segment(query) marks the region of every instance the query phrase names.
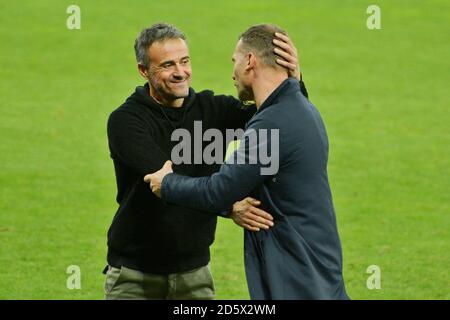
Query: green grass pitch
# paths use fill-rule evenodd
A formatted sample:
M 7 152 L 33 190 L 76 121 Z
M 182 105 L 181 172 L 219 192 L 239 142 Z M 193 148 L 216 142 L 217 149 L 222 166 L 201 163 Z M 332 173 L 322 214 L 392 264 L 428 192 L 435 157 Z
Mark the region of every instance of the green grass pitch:
M 381 9 L 381 30 L 368 30 L 366 8 L 374 1 L 297 1 L 148 1 L 26 0 L 0 2 L 0 165 L 0 299 L 102 299 L 106 250 L 106 233 L 116 209 L 114 172 L 108 151 L 106 136 L 106 118 L 142 81 L 136 70 L 133 48 L 134 39 L 142 28 L 158 21 L 173 23 L 187 33 L 193 64 L 193 87 L 197 90 L 212 89 L 217 93 L 233 94 L 231 54 L 239 34 L 252 24 L 267 22 L 278 24 L 287 30 L 299 50 L 303 74 L 312 101 L 321 112 L 327 126 L 330 142 L 329 174 L 344 253 L 344 273 L 349 295 L 355 299 L 450 299 L 450 119 L 448 91 L 450 76 L 450 4 L 447 0 L 375 1 Z M 243 264 L 243 230 L 223 218 L 219 223 L 215 243 L 212 248 L 212 266 L 218 299 L 248 299 Z M 81 9 L 81 30 L 68 30 L 66 7 L 76 3 Z M 77 264 L 81 269 L 81 290 L 68 290 L 66 268 Z M 369 290 L 366 285 L 370 264 L 381 268 L 381 289 Z

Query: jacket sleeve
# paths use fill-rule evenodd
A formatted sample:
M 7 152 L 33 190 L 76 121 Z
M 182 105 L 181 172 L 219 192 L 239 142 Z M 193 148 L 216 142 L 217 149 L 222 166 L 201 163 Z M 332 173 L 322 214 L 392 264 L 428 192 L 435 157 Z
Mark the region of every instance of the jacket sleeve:
M 107 127 L 108 139 L 111 156 L 114 160 L 119 161 L 134 170 L 138 174 L 143 175 L 159 170 L 165 161 L 169 160 L 169 155 L 162 151 L 160 147 L 156 144 L 143 120 L 136 116 L 122 111 L 115 111 L 109 116 Z
M 265 180 L 276 173 L 265 170 L 268 163 L 259 156 L 261 149 L 267 150 L 266 154 L 270 154 L 277 153 L 279 156 L 278 147 L 278 135 L 267 129 L 273 128 L 270 124 L 265 121 L 260 120 L 252 122 L 247 130 L 246 130 L 239 148 L 221 167 L 219 171 L 208 177 L 192 178 L 173 173 L 166 175 L 162 182 L 161 191 L 161 195 L 164 201 L 197 209 L 214 212 L 224 212 L 232 207 L 233 203 L 249 195 L 253 189 L 263 184 Z M 267 134 L 264 139 L 264 132 Z

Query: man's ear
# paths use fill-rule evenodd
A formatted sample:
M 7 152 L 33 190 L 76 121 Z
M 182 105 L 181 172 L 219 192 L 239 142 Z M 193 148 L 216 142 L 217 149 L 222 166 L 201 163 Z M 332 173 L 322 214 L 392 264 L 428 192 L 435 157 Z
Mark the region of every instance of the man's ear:
M 255 69 L 254 68 L 256 64 L 256 57 L 252 52 L 248 52 L 250 53 L 247 53 L 246 58 L 247 61 L 246 62 L 245 71 L 251 71 L 249 70 Z
M 147 81 L 148 79 L 148 69 L 143 65 L 138 63 L 137 68 L 138 66 L 138 70 L 142 77 L 146 79 Z

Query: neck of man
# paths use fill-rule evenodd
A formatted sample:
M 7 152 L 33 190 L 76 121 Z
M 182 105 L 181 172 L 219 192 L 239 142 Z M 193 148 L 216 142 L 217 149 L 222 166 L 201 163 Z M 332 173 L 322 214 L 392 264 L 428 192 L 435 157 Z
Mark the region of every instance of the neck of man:
M 288 75 L 286 71 L 277 69 L 269 68 L 262 68 L 256 73 L 254 82 L 253 82 L 252 87 L 255 103 L 258 110 L 264 102 L 280 84 L 288 78 Z
M 166 99 L 155 91 L 151 84 L 150 86 L 149 84 L 150 89 L 149 90 L 149 95 L 157 102 L 163 106 L 171 107 L 175 107 L 177 108 L 182 106 L 184 101 L 184 98 L 170 99 Z

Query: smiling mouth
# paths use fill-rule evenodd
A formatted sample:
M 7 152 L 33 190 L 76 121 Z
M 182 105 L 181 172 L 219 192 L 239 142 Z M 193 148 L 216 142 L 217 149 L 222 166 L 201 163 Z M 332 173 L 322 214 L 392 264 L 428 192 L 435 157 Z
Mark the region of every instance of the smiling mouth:
M 170 81 L 170 83 L 174 85 L 178 85 L 186 83 L 186 80 L 188 79 L 185 79 L 181 81 Z
M 172 81 L 171 80 L 170 85 L 176 87 L 180 87 L 186 85 L 187 81 L 185 80 L 181 81 L 179 81 L 177 82 Z

